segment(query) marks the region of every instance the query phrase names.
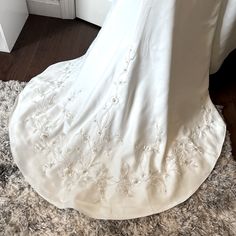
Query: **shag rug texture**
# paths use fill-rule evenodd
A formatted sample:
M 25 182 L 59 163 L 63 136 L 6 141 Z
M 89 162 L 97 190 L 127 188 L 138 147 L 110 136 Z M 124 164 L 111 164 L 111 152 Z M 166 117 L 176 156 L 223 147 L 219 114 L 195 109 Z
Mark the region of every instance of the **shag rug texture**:
M 232 158 L 230 139 L 228 133 L 225 141 L 221 156 L 210 176 L 193 196 L 180 205 L 162 213 L 147 217 L 132 220 L 118 221 L 95 220 L 87 217 L 76 210 L 70 209 L 59 209 L 50 204 L 35 192 L 24 179 L 18 168 L 14 163 L 11 153 L 8 132 L 8 118 L 16 97 L 26 84 L 14 81 L 4 82 L 0 81 L 0 235 L 8 236 L 15 235 L 37 235 L 44 236 L 48 235 L 79 236 L 110 236 L 114 235 L 121 236 L 162 236 L 182 235 L 185 236 L 212 235 L 216 236 L 221 235 L 225 236 L 232 235 L 236 235 L 236 161 Z

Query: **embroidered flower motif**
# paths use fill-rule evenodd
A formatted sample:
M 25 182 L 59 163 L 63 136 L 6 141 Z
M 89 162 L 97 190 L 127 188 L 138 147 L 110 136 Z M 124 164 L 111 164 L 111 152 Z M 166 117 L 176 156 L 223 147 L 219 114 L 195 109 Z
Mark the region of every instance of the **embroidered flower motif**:
M 132 178 L 132 184 L 135 185 L 139 185 L 141 182 L 142 181 L 138 178 L 134 178 L 133 180 Z
M 113 97 L 112 100 L 113 105 L 114 104 L 118 104 L 119 102 L 119 98 L 117 97 Z
M 147 183 L 148 187 L 155 187 L 155 189 L 162 192 L 166 192 L 167 190 L 165 182 L 165 174 L 162 173 L 156 170 L 156 171 L 152 170 L 146 171 L 148 170 L 139 171 L 139 176 L 137 176 L 137 173 L 131 174 L 130 171 L 130 167 L 127 163 L 123 163 L 122 166 L 121 171 L 121 175 L 120 180 L 116 182 L 117 186 L 117 191 L 122 195 L 129 198 L 134 196 L 133 194 L 134 188 L 138 187 L 139 185 Z
M 123 163 L 120 172 L 121 176 L 118 182 L 117 183 L 117 189 L 120 194 L 127 197 L 132 197 L 132 180 L 130 178 L 130 168 L 128 164 L 127 163 Z
M 159 152 L 159 150 L 157 146 L 156 145 L 150 146 L 151 145 L 148 146 L 144 145 L 143 147 L 143 151 L 147 153 L 150 152 L 155 153 Z
M 151 187 L 153 187 L 153 186 L 160 191 L 162 191 L 166 192 L 167 190 L 164 177 L 165 177 L 164 173 L 162 173 L 158 171 L 150 171 L 150 172 L 146 181 L 148 182 Z
M 177 175 L 175 174 L 179 175 L 181 174 L 178 161 L 176 157 L 173 153 L 170 153 L 170 154 L 166 156 L 165 161 L 165 177 L 166 179 L 170 178 L 172 174 Z
M 211 107 L 209 107 L 209 100 L 208 102 L 209 97 L 208 96 L 206 97 L 201 98 L 202 103 L 200 115 L 202 117 L 200 121 L 191 131 L 190 136 L 193 139 L 191 140 L 195 140 L 206 137 L 209 132 L 214 130 L 215 123 L 214 112 L 213 112 Z
M 130 48 L 127 55 L 126 55 L 124 67 L 123 71 L 126 73 L 128 71 L 128 67 L 129 67 L 131 61 L 135 59 L 135 52 L 133 48 Z
M 98 171 L 94 180 L 94 184 L 98 189 L 100 197 L 99 201 L 100 200 L 101 201 L 105 199 L 105 195 L 108 184 L 109 186 L 109 181 L 113 179 L 111 178 L 113 177 L 109 176 L 109 171 L 108 169 L 104 164 L 99 171 Z
M 68 146 L 68 140 L 63 136 L 58 135 L 51 141 L 50 136 L 61 121 L 67 122 L 69 127 L 74 117 L 74 112 L 70 107 L 82 91 L 70 94 L 64 104 L 60 104 L 60 117 L 57 121 L 52 121 L 49 115 L 44 114 L 56 104 L 57 98 L 57 94 L 56 90 L 67 84 L 65 78 L 69 78 L 73 70 L 72 65 L 68 64 L 63 70 L 62 76 L 54 80 L 49 80 L 46 85 L 35 92 L 36 95 L 34 101 L 38 108 L 32 117 L 28 118 L 26 123 L 32 127 L 35 133 L 39 137 L 34 146 L 35 151 L 41 153 L 45 154 L 45 163 L 43 167 L 45 174 L 56 171 L 61 179 L 65 188 L 69 191 L 76 187 L 85 188 L 89 186 L 95 186 L 97 191 L 98 201 L 102 201 L 106 196 L 106 190 L 111 187 L 120 194 L 126 197 L 134 197 L 136 189 L 143 184 L 158 191 L 165 193 L 167 192 L 166 180 L 174 175 L 179 174 L 189 168 L 198 168 L 198 156 L 203 154 L 202 148 L 196 145 L 198 139 L 206 136 L 207 132 L 214 127 L 214 119 L 211 108 L 205 105 L 202 108 L 203 125 L 197 125 L 188 137 L 176 140 L 164 161 L 163 168 L 158 170 L 152 165 L 150 165 L 153 157 L 157 159 L 163 157 L 165 148 L 164 144 L 165 134 L 160 124 L 156 123 L 153 125 L 153 129 L 148 140 L 135 146 L 136 155 L 139 162 L 135 173 L 128 163 L 122 163 L 118 178 L 112 177 L 112 171 L 107 167 L 114 155 L 113 148 L 124 144 L 122 136 L 111 129 L 113 120 L 119 106 L 114 105 L 121 104 L 122 92 L 127 82 L 127 72 L 131 61 L 135 59 L 135 51 L 131 48 L 118 77 L 114 79 L 114 86 L 110 95 L 101 110 L 94 115 L 93 119 L 80 130 L 74 137 L 77 147 L 72 147 Z M 97 157 L 100 156 L 110 157 L 101 162 Z
M 162 129 L 161 129 L 157 123 L 155 125 L 155 134 L 152 140 L 154 139 L 154 142 L 148 145 L 144 145 L 140 144 L 135 146 L 135 148 L 138 153 L 142 153 L 142 155 L 146 155 L 148 156 L 152 153 L 158 154 L 160 153 L 160 149 L 162 144 L 162 139 L 164 135 L 164 133 Z
M 177 140 L 173 146 L 173 153 L 169 155 L 169 158 L 175 158 L 178 163 L 182 166 L 190 167 L 194 168 L 198 167 L 196 155 L 198 154 L 202 154 L 203 152 L 202 148 L 199 147 L 194 144 L 191 139 L 187 138 L 184 138 L 180 140 Z

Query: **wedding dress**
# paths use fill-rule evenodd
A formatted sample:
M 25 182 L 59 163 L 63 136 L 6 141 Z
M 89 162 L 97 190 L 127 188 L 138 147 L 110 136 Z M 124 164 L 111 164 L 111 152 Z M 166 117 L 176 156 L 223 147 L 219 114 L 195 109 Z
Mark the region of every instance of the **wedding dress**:
M 114 4 L 101 31 L 84 56 L 79 58 L 54 64 L 31 80 L 16 100 L 10 120 L 9 129 L 12 153 L 15 161 L 25 178 L 43 198 L 60 208 L 74 208 L 92 217 L 102 219 L 127 219 L 140 217 L 162 212 L 188 199 L 199 187 L 210 174 L 221 152 L 226 130 L 224 122 L 209 98 L 208 89 L 208 72 L 217 70 L 225 57 L 235 46 L 235 29 L 231 26 L 236 19 L 235 13 L 236 5 L 235 1 L 208 0 L 118 0 Z

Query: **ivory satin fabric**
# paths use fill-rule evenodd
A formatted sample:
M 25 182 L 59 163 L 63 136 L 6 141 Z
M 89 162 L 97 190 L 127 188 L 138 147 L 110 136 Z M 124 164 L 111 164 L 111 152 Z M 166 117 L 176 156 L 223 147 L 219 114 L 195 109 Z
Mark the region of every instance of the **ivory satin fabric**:
M 113 5 L 104 25 L 99 34 L 84 56 L 73 60 L 61 62 L 51 66 L 31 80 L 16 100 L 10 120 L 9 128 L 12 153 L 15 161 L 26 179 L 43 198 L 60 208 L 74 208 L 94 218 L 105 219 L 128 219 L 146 216 L 164 211 L 188 199 L 199 187 L 210 174 L 221 152 L 226 130 L 224 122 L 209 98 L 208 89 L 208 74 L 216 71 L 230 51 L 236 47 L 236 0 L 118 0 Z

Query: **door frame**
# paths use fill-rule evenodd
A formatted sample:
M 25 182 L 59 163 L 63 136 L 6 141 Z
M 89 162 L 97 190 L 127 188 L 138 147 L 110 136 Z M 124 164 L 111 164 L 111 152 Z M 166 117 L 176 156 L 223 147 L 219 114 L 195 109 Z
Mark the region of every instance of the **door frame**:
M 65 19 L 73 19 L 77 16 L 76 15 L 75 0 L 60 0 L 61 10 L 62 18 Z
M 75 17 L 75 0 L 27 0 L 28 10 L 29 8 L 29 13 L 32 14 L 47 16 L 60 18 L 65 19 L 74 19 Z

